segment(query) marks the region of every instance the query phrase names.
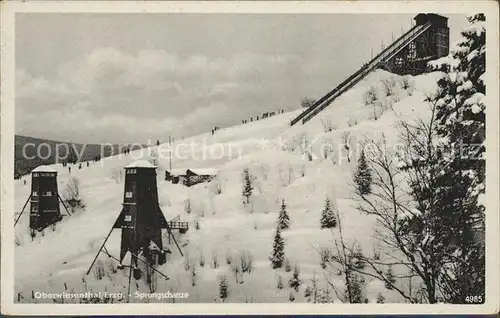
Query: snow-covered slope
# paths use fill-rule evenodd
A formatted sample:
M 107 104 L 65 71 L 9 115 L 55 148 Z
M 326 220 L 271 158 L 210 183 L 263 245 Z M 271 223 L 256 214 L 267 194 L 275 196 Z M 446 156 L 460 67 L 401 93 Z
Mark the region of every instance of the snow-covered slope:
M 395 142 L 397 137 L 396 121 L 401 118 L 407 120 L 428 116 L 428 106 L 424 101 L 425 95 L 434 92 L 438 73 L 431 73 L 412 78 L 415 89 L 412 94 L 400 87 L 400 77 L 383 71 L 375 71 L 305 125 L 288 126 L 290 121 L 301 110 L 242 125 L 219 130 L 213 136 L 209 133 L 174 142 L 172 168 L 212 168 L 220 171 L 217 179 L 207 184 L 199 184 L 190 188 L 164 181 L 164 169 L 170 166 L 164 145 L 104 159 L 80 170 L 73 166 L 71 176 L 79 179 L 81 196 L 86 207 L 57 223 L 55 230 L 47 229 L 32 241 L 28 232 L 28 212 L 24 214 L 16 227 L 15 270 L 15 291 L 25 298 L 20 301 L 31 302 L 31 291 L 57 292 L 104 291 L 127 292 L 128 271 L 113 270 L 117 263 L 102 253 L 97 264 L 104 267 L 105 276 L 99 280 L 92 271 L 87 277 L 85 273 L 120 211 L 123 192 L 123 167 L 138 159 L 156 158 L 158 165 L 158 188 L 160 205 L 168 220 L 180 215 L 181 220 L 190 222 L 190 231 L 177 237 L 185 255 L 183 259 L 172 243 L 170 259 L 158 269 L 171 278 L 167 281 L 158 276 L 156 292 L 188 292 L 190 297 L 175 301 L 198 302 L 222 301 L 218 298 L 217 276 L 227 274 L 229 285 L 228 302 L 288 302 L 292 292 L 297 302 L 305 301 L 304 286 L 313 275 L 321 276 L 319 249 L 332 244 L 336 232 L 320 230 L 319 219 L 327 196 L 337 205 L 347 240 L 358 239 L 365 253 L 372 253 L 374 220 L 355 209 L 350 182 L 356 165 L 355 146 L 349 163 L 340 146 L 344 133 L 348 132 L 353 146 L 366 137 L 378 139 L 383 133 L 390 142 Z M 300 278 L 304 283 L 297 293 L 286 285 L 293 272 L 272 268 L 269 259 L 276 227 L 276 222 L 282 199 L 286 203 L 292 227 L 283 232 L 286 256 L 292 264 L 300 266 Z M 374 86 L 383 97 L 383 80 L 396 79 L 395 96 L 380 98 L 375 121 L 373 107 L 365 105 L 365 93 Z M 253 271 L 237 279 L 225 259 L 229 253 L 235 258 L 244 251 L 253 255 Z M 247 208 L 242 205 L 242 172 L 247 167 L 254 179 L 253 198 Z M 20 211 L 30 192 L 30 179 L 24 186 L 22 180 L 16 180 L 16 214 Z M 108 252 L 119 256 L 120 231 L 116 230 L 106 245 Z M 70 176 L 67 169 L 59 165 L 52 165 L 59 173 L 59 191 L 63 193 Z M 375 281 L 367 284 L 366 294 L 371 302 L 384 287 Z M 131 291 L 150 292 L 143 281 L 131 286 Z M 196 281 L 193 287 L 192 270 L 186 270 L 186 259 L 196 265 Z M 335 146 L 326 160 L 322 147 L 326 142 Z M 387 301 L 401 301 L 396 294 L 384 290 Z M 277 276 L 282 276 L 285 288 L 276 289 Z M 213 254 L 220 265 L 213 269 Z M 186 212 L 187 199 L 190 203 L 191 213 Z M 205 259 L 205 265 L 200 267 L 200 257 Z M 142 301 L 132 297 L 131 302 Z M 216 192 L 219 185 L 222 193 Z M 337 283 L 342 286 L 341 277 Z M 311 155 L 307 155 L 310 145 Z

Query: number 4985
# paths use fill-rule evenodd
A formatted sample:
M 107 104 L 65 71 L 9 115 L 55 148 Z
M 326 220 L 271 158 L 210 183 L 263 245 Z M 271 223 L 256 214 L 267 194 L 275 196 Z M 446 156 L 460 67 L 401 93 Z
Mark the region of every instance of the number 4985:
M 479 303 L 483 303 L 483 296 L 481 295 L 476 295 L 472 296 L 466 296 L 465 301 L 467 303 L 473 303 L 477 304 Z

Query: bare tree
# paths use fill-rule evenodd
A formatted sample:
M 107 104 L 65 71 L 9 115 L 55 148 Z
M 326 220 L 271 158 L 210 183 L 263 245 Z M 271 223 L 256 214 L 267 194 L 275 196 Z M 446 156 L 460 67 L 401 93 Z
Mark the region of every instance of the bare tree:
M 63 198 L 70 206 L 73 213 L 77 208 L 85 208 L 85 206 L 80 196 L 80 184 L 79 180 L 75 177 L 70 177 L 65 189 L 63 193 Z
M 213 249 L 215 250 L 212 250 L 212 267 L 215 269 L 219 267 L 219 263 L 217 250 Z
M 351 137 L 349 132 L 345 131 L 346 132 L 343 132 L 341 136 L 343 149 L 346 153 L 347 158 L 348 162 L 351 162 L 350 155 L 351 145 L 350 147 L 351 141 Z
M 112 170 L 111 177 L 116 183 L 122 183 L 124 178 L 124 173 L 123 169 L 117 168 L 116 168 Z
M 373 86 L 372 86 L 365 92 L 364 99 L 365 105 L 369 105 L 373 104 L 377 99 L 378 101 L 378 94 L 376 88 Z
M 375 216 L 377 220 L 376 239 L 390 251 L 378 260 L 362 256 L 367 269 L 353 269 L 359 273 L 380 280 L 389 288 L 395 290 L 407 301 L 413 303 L 425 302 L 436 303 L 443 297 L 442 271 L 450 261 L 450 249 L 453 243 L 453 233 L 449 230 L 451 222 L 450 215 L 444 215 L 439 203 L 440 188 L 438 176 L 444 168 L 442 160 L 438 160 L 442 154 L 436 147 L 435 118 L 436 103 L 428 99 L 431 112 L 430 120 L 419 120 L 414 124 L 400 122 L 400 137 L 402 142 L 397 152 L 391 151 L 384 136 L 380 142 L 371 142 L 372 149 L 367 157 L 373 172 L 373 186 L 371 195 L 356 191 L 356 196 L 359 202 L 357 209 L 367 214 Z M 417 293 L 413 293 L 412 286 L 400 284 L 403 279 L 416 278 L 419 282 Z M 399 275 L 391 270 L 398 268 Z M 343 259 L 341 263 L 348 264 L 347 260 Z M 349 252 L 354 250 L 350 247 Z M 392 267 L 389 272 L 388 267 Z
M 332 119 L 322 118 L 320 120 L 323 127 L 324 132 L 327 133 L 336 130 L 336 126 L 334 126 L 331 120 Z

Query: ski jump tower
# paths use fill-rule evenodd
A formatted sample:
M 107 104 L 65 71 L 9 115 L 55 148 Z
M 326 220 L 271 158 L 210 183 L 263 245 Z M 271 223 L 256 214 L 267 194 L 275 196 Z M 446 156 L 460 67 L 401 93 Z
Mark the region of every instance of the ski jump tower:
M 29 226 L 32 237 L 35 237 L 35 231 L 41 231 L 50 225 L 54 224 L 62 219 L 59 203 L 61 201 L 68 215 L 70 214 L 59 194 L 57 182 L 57 171 L 49 166 L 41 165 L 34 169 L 31 173 L 32 178 L 31 187 L 31 193 L 23 207 L 20 214 L 16 220 L 15 225 L 17 224 L 28 203 L 30 203 Z
M 351 88 L 373 71 L 380 68 L 399 75 L 418 75 L 427 72 L 427 62 L 449 55 L 449 29 L 447 23 L 447 18 L 441 15 L 420 13 L 414 17 L 415 22 L 415 26 L 398 38 L 370 61 L 364 65 L 357 71 L 291 121 L 292 126 L 302 120 L 302 124 L 304 124 L 328 106 L 338 97 Z
M 172 237 L 182 256 L 182 252 L 173 235 L 171 229 L 160 208 L 158 201 L 158 195 L 156 175 L 156 167 L 145 161 L 139 160 L 125 167 L 125 182 L 122 209 L 118 217 L 94 259 L 87 273 L 89 273 L 101 251 L 120 262 L 120 268 L 126 267 L 124 264 L 126 255 L 130 254 L 130 268 L 134 270 L 134 277 L 138 280 L 141 276 L 138 267 L 138 261 L 157 272 L 154 268 L 155 265 L 163 265 L 166 261 L 166 253 L 171 253 L 168 249 L 164 251 L 162 240 L 162 229 L 167 229 L 170 238 Z M 121 243 L 119 260 L 109 253 L 104 246 L 114 229 L 121 229 Z

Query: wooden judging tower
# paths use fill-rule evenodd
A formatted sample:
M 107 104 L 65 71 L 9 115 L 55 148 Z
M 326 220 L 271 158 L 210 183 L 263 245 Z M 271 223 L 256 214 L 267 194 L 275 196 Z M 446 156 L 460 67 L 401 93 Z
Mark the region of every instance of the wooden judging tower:
M 161 264 L 165 262 L 162 240 L 161 230 L 167 228 L 168 224 L 159 206 L 156 173 L 156 167 L 146 161 L 137 161 L 125 167 L 125 186 L 123 200 L 123 208 L 113 228 L 122 228 L 121 238 L 120 261 L 122 261 L 126 253 L 130 251 L 132 255 L 138 255 L 142 251 L 145 258 L 151 263 L 155 263 L 154 253 L 160 254 L 156 262 Z M 133 260 L 136 266 L 137 260 Z
M 34 169 L 31 174 L 32 178 L 31 187 L 31 193 L 26 202 L 20 214 L 15 223 L 16 225 L 29 201 L 30 205 L 29 226 L 32 236 L 34 236 L 35 231 L 40 231 L 62 219 L 59 202 L 61 200 L 62 201 L 58 192 L 57 177 L 57 171 L 51 167 L 42 165 Z M 69 216 L 69 211 L 64 206 L 68 214 Z
M 166 261 L 166 254 L 171 252 L 167 249 L 163 249 L 162 234 L 162 229 L 167 229 L 169 237 L 172 237 L 182 256 L 182 252 L 173 235 L 171 229 L 162 212 L 159 205 L 156 175 L 156 167 L 146 161 L 139 160 L 125 167 L 125 181 L 122 208 L 120 213 L 89 268 L 87 274 L 89 273 L 101 251 L 120 262 L 119 268 L 129 267 L 134 270 L 134 278 L 138 280 L 141 276 L 138 266 L 138 261 L 145 265 L 150 269 L 160 274 L 168 279 L 165 275 L 155 269 L 155 265 L 163 265 Z M 114 229 L 122 229 L 121 238 L 120 257 L 116 258 L 109 253 L 104 246 Z M 130 253 L 130 265 L 124 264 L 125 260 Z

